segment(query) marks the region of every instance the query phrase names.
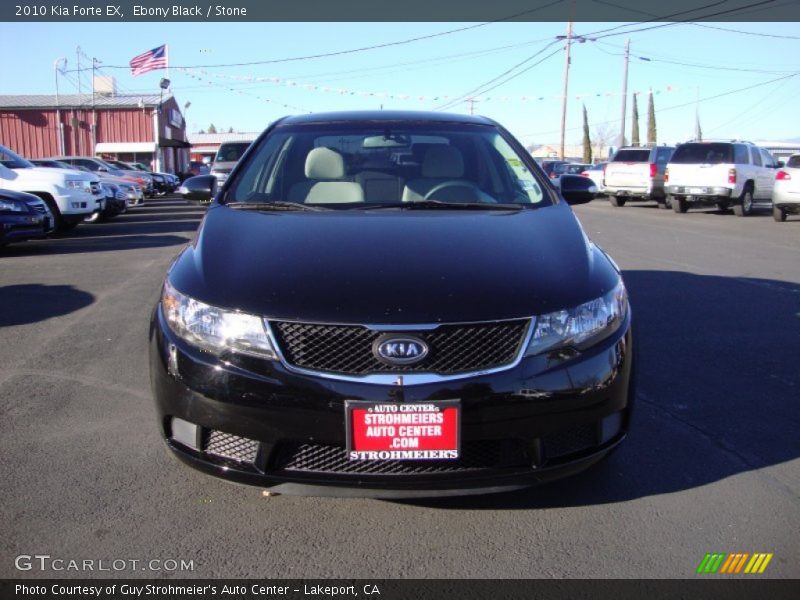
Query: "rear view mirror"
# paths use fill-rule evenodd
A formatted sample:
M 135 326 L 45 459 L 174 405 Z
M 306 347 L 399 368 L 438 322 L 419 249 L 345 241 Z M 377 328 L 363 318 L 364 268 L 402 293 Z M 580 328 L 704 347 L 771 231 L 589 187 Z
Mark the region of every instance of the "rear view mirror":
M 594 182 L 590 178 L 577 175 L 562 175 L 560 178 L 560 187 L 561 195 L 568 204 L 573 205 L 587 203 L 594 199 L 599 191 Z
M 186 179 L 178 190 L 185 200 L 198 204 L 210 202 L 216 194 L 217 188 L 217 178 L 213 175 L 200 175 Z

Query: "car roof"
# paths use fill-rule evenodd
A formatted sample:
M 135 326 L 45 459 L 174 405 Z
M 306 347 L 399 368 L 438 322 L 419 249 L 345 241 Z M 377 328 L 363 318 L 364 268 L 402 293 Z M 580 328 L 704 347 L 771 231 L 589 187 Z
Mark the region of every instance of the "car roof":
M 497 126 L 496 122 L 486 117 L 429 111 L 370 110 L 372 111 L 349 111 L 317 113 L 289 116 L 280 121 L 280 125 L 292 124 L 376 121 L 422 121 L 488 125 Z

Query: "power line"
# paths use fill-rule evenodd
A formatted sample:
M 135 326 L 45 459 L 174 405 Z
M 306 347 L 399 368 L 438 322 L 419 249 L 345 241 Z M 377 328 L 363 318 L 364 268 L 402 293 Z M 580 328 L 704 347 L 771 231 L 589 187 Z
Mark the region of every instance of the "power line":
M 723 27 L 697 23 L 690 23 L 693 25 L 700 27 L 722 31 L 746 35 L 779 39 L 783 39 L 800 40 L 800 36 L 796 36 L 773 34 L 754 32 Z
M 561 48 L 525 69 L 517 73 L 494 86 L 487 89 L 482 89 L 505 77 L 518 68 L 532 60 L 541 54 L 546 50 L 559 42 L 561 40 L 555 39 L 527 58 L 511 67 L 499 75 L 491 79 L 464 93 L 456 98 L 436 107 L 436 110 L 442 110 L 449 108 L 458 104 L 467 98 L 476 94 L 485 93 L 528 71 L 548 58 L 561 51 Z
M 715 99 L 731 95 L 773 83 L 799 76 L 800 71 L 794 73 L 766 81 L 754 84 L 698 99 L 689 102 L 658 109 L 660 113 L 675 109 L 693 105 L 697 103 Z M 557 129 L 548 131 L 521 134 L 521 137 L 541 136 L 549 134 L 558 133 Z M 593 125 L 615 124 L 619 123 L 620 119 L 615 119 L 596 123 Z M 580 127 L 569 128 L 568 131 L 574 131 L 580 129 Z
M 475 29 L 502 22 L 514 20 L 522 16 L 536 12 L 564 2 L 566 0 L 554 0 L 541 6 L 494 20 L 436 33 L 408 39 L 339 51 L 310 55 L 277 59 L 236 63 L 201 65 L 170 65 L 171 68 L 215 68 L 249 66 L 300 61 L 344 55 L 408 44 L 419 41 L 436 38 Z M 130 65 L 107 65 L 106 68 L 123 69 L 128 69 Z
M 631 56 L 646 62 L 672 64 L 682 66 L 715 70 L 723 70 L 741 72 L 748 72 L 766 74 L 784 74 L 794 72 L 790 70 L 776 70 L 756 69 L 732 67 L 717 65 L 684 62 L 659 58 L 637 54 Z M 598 50 L 612 56 L 623 56 L 623 53 L 609 52 L 598 47 Z M 618 46 L 599 41 L 598 44 L 603 45 L 618 47 Z

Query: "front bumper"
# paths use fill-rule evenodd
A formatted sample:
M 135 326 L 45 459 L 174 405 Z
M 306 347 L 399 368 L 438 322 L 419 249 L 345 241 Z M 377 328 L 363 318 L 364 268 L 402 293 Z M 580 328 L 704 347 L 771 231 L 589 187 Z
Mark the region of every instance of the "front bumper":
M 42 238 L 46 236 L 45 225 L 45 218 L 41 216 L 28 214 L 22 215 L 4 215 L 0 219 L 0 245 L 32 239 Z
M 615 334 L 576 357 L 567 359 L 541 356 L 523 359 L 517 367 L 497 373 L 445 382 L 402 387 L 341 381 L 290 372 L 281 363 L 233 356 L 224 361 L 187 344 L 172 333 L 157 306 L 150 328 L 150 371 L 161 431 L 169 448 L 184 462 L 207 473 L 238 482 L 261 486 L 280 493 L 382 497 L 403 497 L 474 494 L 517 489 L 575 473 L 598 461 L 626 436 L 635 391 L 630 316 Z M 461 457 L 456 461 L 349 462 L 346 457 L 344 401 L 348 399 L 413 402 L 459 398 L 461 405 Z M 187 439 L 185 424 L 196 426 Z

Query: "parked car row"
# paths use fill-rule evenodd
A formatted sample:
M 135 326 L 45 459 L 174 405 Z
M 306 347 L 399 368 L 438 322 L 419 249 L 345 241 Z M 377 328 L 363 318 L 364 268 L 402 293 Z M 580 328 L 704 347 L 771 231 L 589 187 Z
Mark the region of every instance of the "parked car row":
M 630 201 L 654 201 L 661 207 L 683 214 L 690 208 L 698 206 L 715 206 L 724 211 L 732 210 L 737 216 L 747 216 L 757 209 L 771 210 L 776 221 L 786 221 L 787 215 L 800 213 L 800 155 L 792 155 L 785 165 L 770 154 L 766 149 L 749 142 L 737 140 L 707 140 L 689 142 L 672 146 L 628 146 L 620 148 L 607 163 L 588 165 L 559 160 L 544 160 L 540 164 L 556 188 L 561 176 L 566 173 L 578 173 L 593 180 L 598 188 L 600 195 L 607 195 L 612 206 L 621 207 Z
M 173 192 L 179 185 L 178 178 L 171 174 L 147 172 L 144 165 L 104 160 L 92 157 L 80 157 L 70 156 L 28 160 L 0 144 L 0 246 L 13 242 L 44 237 L 53 233 L 71 230 L 82 222 L 96 222 L 110 219 L 134 207 L 142 206 L 148 190 L 158 195 Z

